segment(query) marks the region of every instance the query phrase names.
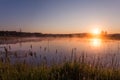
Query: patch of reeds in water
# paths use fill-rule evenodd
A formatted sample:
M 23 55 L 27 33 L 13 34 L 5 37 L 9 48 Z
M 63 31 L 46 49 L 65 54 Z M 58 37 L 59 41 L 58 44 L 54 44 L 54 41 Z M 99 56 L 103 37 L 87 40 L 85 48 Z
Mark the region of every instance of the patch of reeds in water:
M 40 58 L 40 64 L 34 65 L 28 64 L 25 59 L 23 62 L 17 62 L 13 64 L 11 64 L 11 62 L 9 58 L 9 51 L 5 46 L 4 48 L 4 52 L 0 54 L 5 54 L 5 58 L 1 57 L 0 62 L 0 80 L 120 80 L 120 75 L 119 62 L 116 58 L 117 54 L 108 55 L 112 58 L 107 62 L 102 62 L 102 58 L 98 56 L 99 57 L 93 57 L 90 62 L 87 56 L 84 52 L 79 56 L 76 55 L 76 48 L 72 49 L 71 55 L 68 59 L 65 55 L 63 59 L 62 57 L 62 61 L 60 64 L 55 62 L 57 58 L 56 58 L 52 60 L 54 62 L 50 65 L 48 65 L 48 61 L 46 56 L 39 55 L 39 57 L 38 56 L 35 51 L 34 53 L 32 50 L 33 47 L 31 45 L 31 49 L 28 54 L 27 52 L 25 55 L 25 57 L 26 57 L 30 56 L 36 59 L 39 58 Z M 13 53 L 15 58 L 19 56 L 17 53 Z M 55 52 L 56 56 L 59 51 L 56 48 Z M 44 50 L 45 52 L 47 48 L 43 48 Z M 41 47 L 40 48 L 41 50 Z

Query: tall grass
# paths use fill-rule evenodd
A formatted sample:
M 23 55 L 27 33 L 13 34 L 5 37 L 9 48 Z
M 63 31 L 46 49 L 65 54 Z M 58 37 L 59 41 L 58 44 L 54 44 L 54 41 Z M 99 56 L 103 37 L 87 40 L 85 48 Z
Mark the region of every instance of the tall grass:
M 60 65 L 51 65 L 53 66 L 41 65 L 35 66 L 31 65 L 31 66 L 24 63 L 17 63 L 13 65 L 12 65 L 8 63 L 0 63 L 0 80 L 120 80 L 120 70 L 109 69 L 99 68 L 101 69 L 94 67 L 92 67 L 86 64 L 83 64 L 76 62 L 73 63 L 67 62 L 65 63 L 64 63 Z
M 9 51 L 5 46 L 4 48 L 4 52 L 1 52 L 1 54 L 5 54 L 5 58 L 2 58 L 1 56 L 0 63 L 0 80 L 120 80 L 120 73 L 119 64 L 116 58 L 117 54 L 108 55 L 111 57 L 111 58 L 109 62 L 110 63 L 106 63 L 102 62 L 102 58 L 100 57 L 99 56 L 94 58 L 89 61 L 87 58 L 87 53 L 86 55 L 83 51 L 79 57 L 76 54 L 76 48 L 71 50 L 71 55 L 68 60 L 66 56 L 64 56 L 63 60 L 60 64 L 56 64 L 55 62 L 57 58 L 55 59 L 53 59 L 53 64 L 49 65 L 47 64 L 48 62 L 47 57 L 45 56 L 40 55 L 40 61 L 41 63 L 36 65 L 28 64 L 26 60 L 25 60 L 22 62 L 17 62 L 13 64 L 11 62 L 9 56 Z M 32 51 L 33 46 L 31 44 L 30 48 L 31 48 L 29 52 L 25 54 L 26 57 L 30 56 L 34 58 L 38 58 L 37 53 Z M 19 56 L 17 53 L 11 53 L 14 54 L 16 58 Z M 59 53 L 58 52 L 57 48 L 55 51 L 55 54 Z M 48 48 L 43 48 L 44 51 L 48 50 L 46 49 Z M 42 48 L 41 46 L 40 49 Z

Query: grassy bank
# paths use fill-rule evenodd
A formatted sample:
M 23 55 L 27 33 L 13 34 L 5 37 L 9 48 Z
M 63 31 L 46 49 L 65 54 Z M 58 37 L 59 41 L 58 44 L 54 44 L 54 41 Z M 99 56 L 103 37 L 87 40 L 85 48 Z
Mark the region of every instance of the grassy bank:
M 76 48 L 75 48 L 71 50 L 71 54 L 68 58 L 68 56 L 63 56 L 63 58 L 61 57 L 61 59 L 56 59 L 60 57 L 60 56 L 57 56 L 50 61 L 52 63 L 49 63 L 49 60 L 45 55 L 40 55 L 42 54 L 37 55 L 36 52 L 33 51 L 33 47 L 31 44 L 28 52 L 21 52 L 22 56 L 18 53 L 13 51 L 12 53 L 11 48 L 11 46 L 5 47 L 3 47 L 4 51 L 1 51 L 0 54 L 0 80 L 120 80 L 120 69 L 119 67 L 120 65 L 118 57 L 119 51 L 114 54 L 106 54 L 105 58 L 107 59 L 103 60 L 104 58 L 104 57 L 97 56 L 87 57 L 89 56 L 85 53 L 80 53 L 80 56 L 77 56 L 76 53 Z M 28 60 L 24 59 L 28 57 L 30 57 L 33 61 L 31 64 L 27 63 L 27 61 Z M 39 64 L 32 65 L 34 62 L 34 59 L 41 63 Z M 46 47 L 44 48 L 42 48 L 43 52 L 43 54 L 47 51 Z M 22 61 L 20 62 L 18 61 L 17 63 L 16 59 L 20 59 L 23 57 Z M 56 48 L 55 54 L 57 55 L 58 52 Z M 60 62 L 56 63 L 58 61 L 56 60 L 61 60 L 60 64 L 58 63 Z M 15 58 L 15 60 L 11 60 L 14 58 Z M 41 46 L 40 49 L 41 50 Z
M 8 63 L 2 63 L 1 61 L 0 66 L 0 80 L 120 80 L 120 70 L 110 69 L 108 69 L 96 67 L 89 66 L 89 65 L 76 62 L 72 63 L 73 62 L 66 62 L 60 65 L 56 65 L 48 66 L 44 64 L 35 66 L 31 66 L 24 63 L 20 63 L 12 65 Z

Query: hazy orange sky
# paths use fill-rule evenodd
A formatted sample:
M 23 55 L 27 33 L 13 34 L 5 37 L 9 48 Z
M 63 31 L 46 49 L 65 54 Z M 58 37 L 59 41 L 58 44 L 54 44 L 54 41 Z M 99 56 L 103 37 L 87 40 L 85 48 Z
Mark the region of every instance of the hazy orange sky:
M 19 31 L 21 27 L 22 31 L 33 32 L 52 33 L 76 33 L 89 32 L 93 30 L 91 29 L 98 28 L 101 30 L 107 30 L 109 34 L 110 33 L 120 33 L 120 0 L 0 0 L 0 29 L 3 30 L 15 30 Z

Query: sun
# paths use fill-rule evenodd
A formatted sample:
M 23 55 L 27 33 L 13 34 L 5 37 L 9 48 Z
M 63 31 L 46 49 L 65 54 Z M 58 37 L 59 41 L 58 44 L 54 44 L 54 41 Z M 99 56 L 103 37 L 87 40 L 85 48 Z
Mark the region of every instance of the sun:
M 98 28 L 94 28 L 92 31 L 92 34 L 95 35 L 99 35 L 101 32 L 102 31 Z

